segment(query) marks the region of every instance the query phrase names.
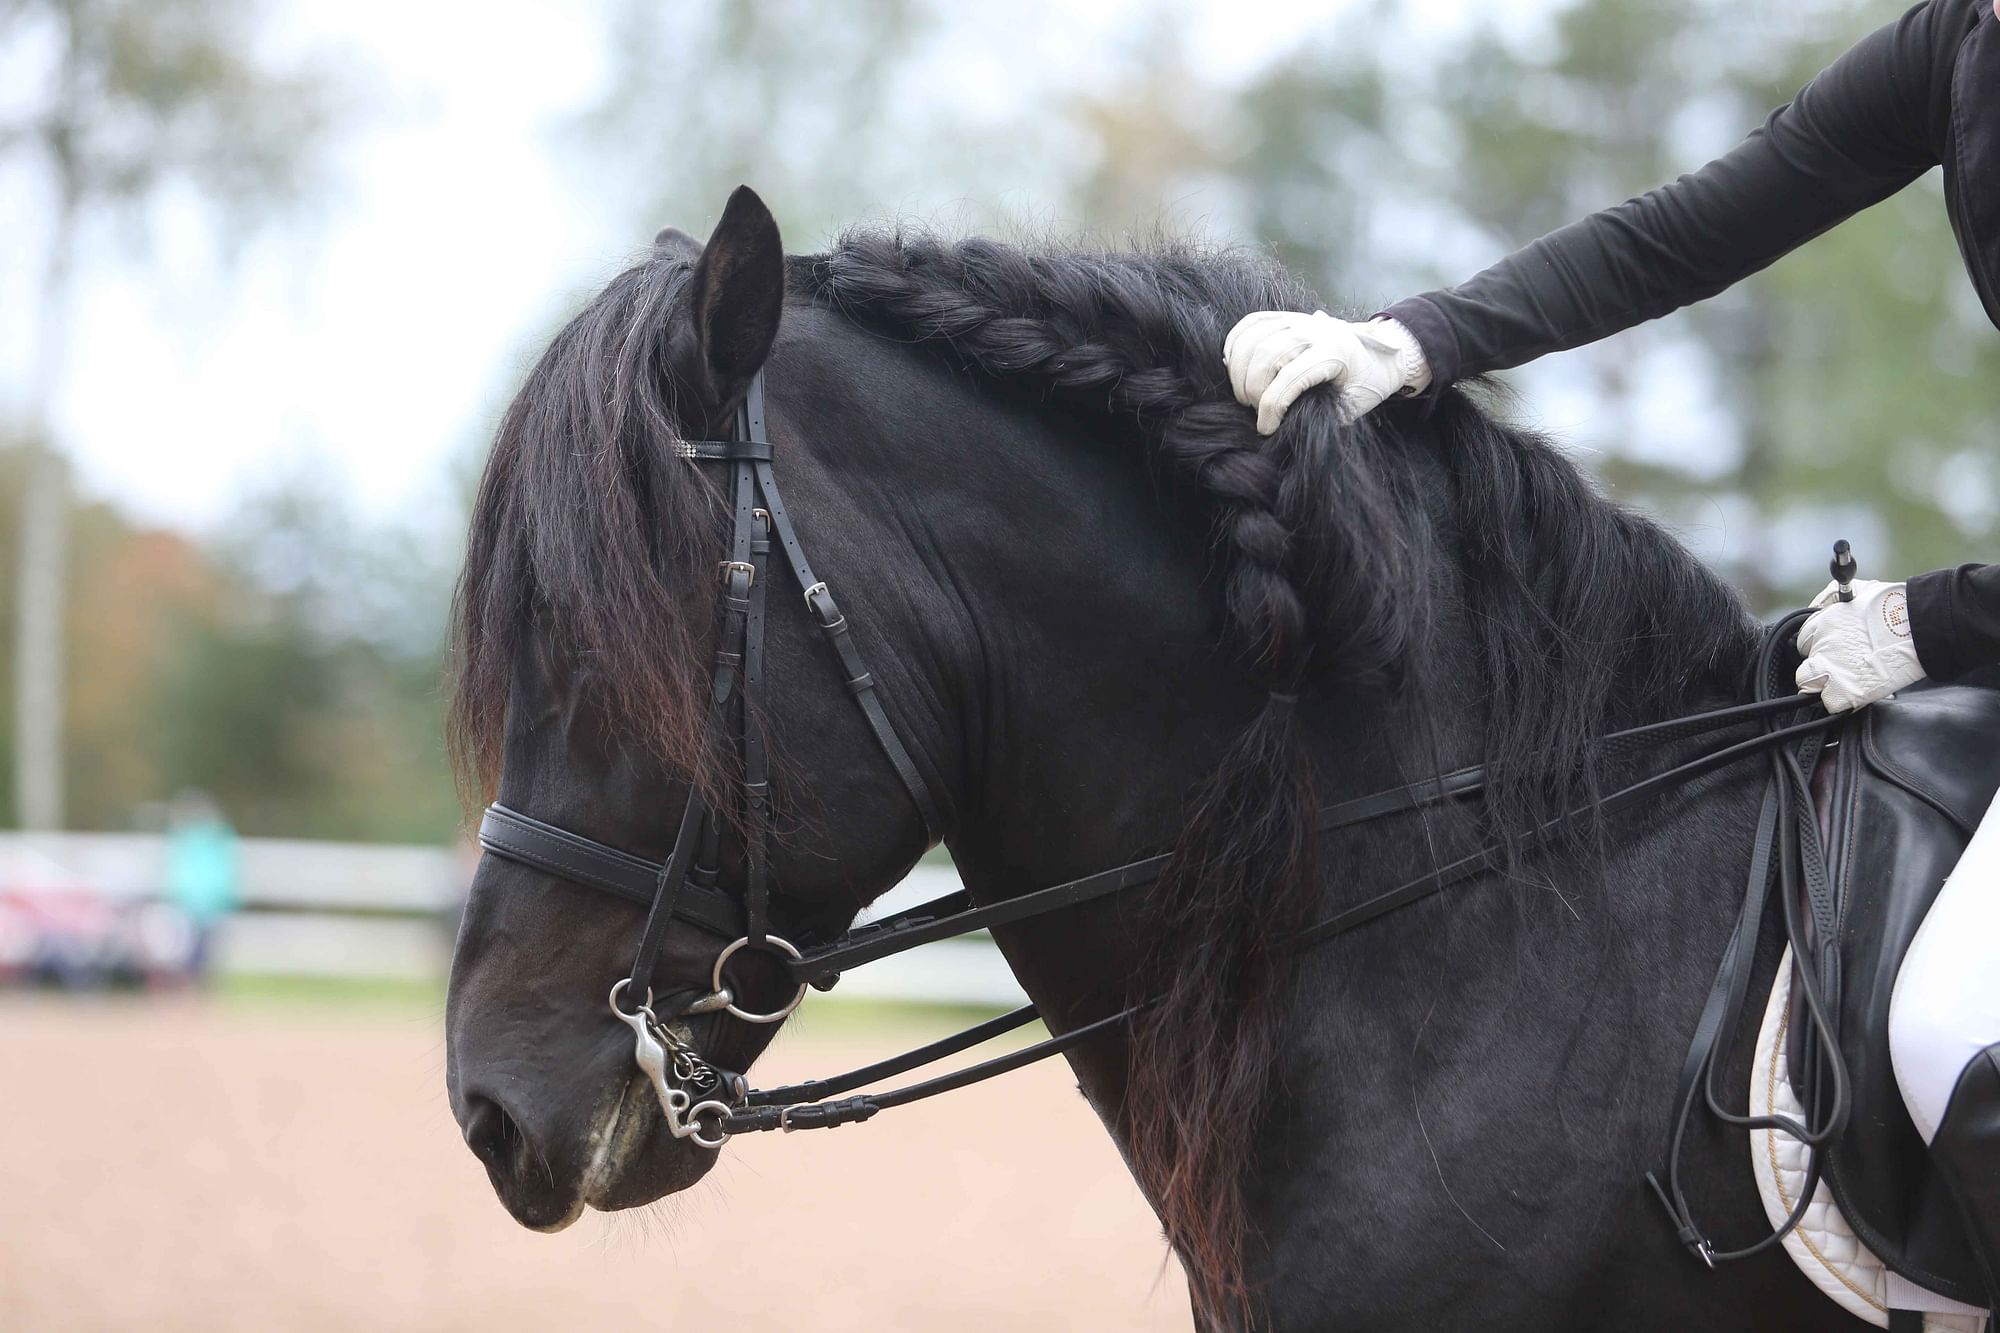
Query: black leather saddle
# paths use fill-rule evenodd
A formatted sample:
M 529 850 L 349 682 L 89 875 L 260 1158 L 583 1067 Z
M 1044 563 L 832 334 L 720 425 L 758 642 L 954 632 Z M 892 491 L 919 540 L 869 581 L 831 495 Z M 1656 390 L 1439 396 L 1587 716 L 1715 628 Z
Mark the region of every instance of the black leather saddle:
M 1809 891 L 1822 979 L 1852 1082 L 1852 1113 L 1845 1132 L 1824 1154 L 1824 1177 L 1857 1236 L 1893 1271 L 1935 1292 L 1990 1309 L 1998 1299 L 1965 1235 L 1964 1224 L 1904 1106 L 1891 1065 L 1887 1024 L 1895 978 L 1915 933 L 2000 787 L 2000 673 L 1983 673 L 1966 684 L 1920 685 L 1858 712 L 1825 750 L 1813 779 L 1827 877 Z M 1806 1035 L 1797 1027 L 1788 1035 L 1793 1083 L 1807 1077 L 1801 1057 Z

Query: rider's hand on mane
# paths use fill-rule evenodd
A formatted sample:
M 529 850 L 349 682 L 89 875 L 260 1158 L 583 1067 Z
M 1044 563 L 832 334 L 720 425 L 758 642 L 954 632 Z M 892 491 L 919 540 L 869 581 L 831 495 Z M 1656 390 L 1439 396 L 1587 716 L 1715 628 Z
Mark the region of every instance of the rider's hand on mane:
M 1337 387 L 1342 411 L 1350 420 L 1363 416 L 1389 397 L 1420 392 L 1432 382 L 1431 370 L 1420 345 L 1407 328 L 1394 319 L 1383 318 L 1357 324 L 1332 317 L 1325 312 L 1259 311 L 1240 319 L 1225 340 L 1223 353 L 1237 401 L 1258 410 L 1257 430 L 1264 435 L 1275 433 L 1292 403 L 1306 390 L 1327 383 Z

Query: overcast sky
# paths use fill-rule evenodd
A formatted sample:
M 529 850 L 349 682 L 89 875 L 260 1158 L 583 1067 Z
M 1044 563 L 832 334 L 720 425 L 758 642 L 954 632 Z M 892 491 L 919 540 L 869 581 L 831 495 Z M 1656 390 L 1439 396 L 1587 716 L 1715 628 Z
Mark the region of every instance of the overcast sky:
M 298 226 L 257 239 L 228 271 L 218 268 L 193 210 L 171 210 L 150 257 L 105 264 L 102 241 L 89 265 L 55 420 L 88 491 L 110 496 L 154 521 L 206 526 L 257 478 L 305 457 L 334 470 L 378 511 L 433 500 L 449 456 L 481 432 L 528 342 L 574 286 L 618 259 L 588 201 L 566 186 L 552 143 L 552 125 L 593 96 L 602 76 L 598 28 L 578 6 L 515 0 L 502 23 L 476 7 L 351 0 L 277 7 L 274 40 L 285 48 L 324 52 L 343 70 L 360 105 L 331 162 L 332 190 Z M 0 253 L 0 347 L 10 405 L 18 408 L 28 375 L 33 253 L 11 247 Z M 18 178 L 0 194 L 0 232 L 33 235 L 43 200 Z
M 170 209 L 150 256 L 119 262 L 102 236 L 93 244 L 54 416 L 61 441 L 77 464 L 83 488 L 154 522 L 210 528 L 244 490 L 277 471 L 312 466 L 384 516 L 438 503 L 451 460 L 483 439 L 506 390 L 565 304 L 615 271 L 646 238 L 598 205 L 556 132 L 566 117 L 590 105 L 606 77 L 600 7 L 533 0 L 486 5 L 357 0 L 273 3 L 270 42 L 280 52 L 317 52 L 343 71 L 360 104 L 331 161 L 331 191 L 303 223 L 256 239 L 229 269 L 218 267 L 196 211 Z M 22 411 L 31 362 L 35 245 L 0 247 L 0 392 L 9 411 Z M 1249 68 L 1299 35 L 1235 0 L 1204 5 L 1197 51 L 1220 67 Z M 38 237 L 47 203 L 29 178 L 0 176 L 0 236 Z M 1137 0 L 1106 0 L 1080 7 L 1049 3 L 1050 15 L 1073 15 L 1078 41 L 1103 40 Z M 1408 9 L 1417 22 L 1455 28 L 1471 7 L 1465 0 L 1417 0 Z M 1285 11 L 1297 26 L 1338 22 L 1347 0 L 1304 0 Z M 0 52 L 0 83 L 32 62 L 32 52 Z M 1539 0 L 1510 0 L 1502 8 L 1524 18 L 1546 8 Z

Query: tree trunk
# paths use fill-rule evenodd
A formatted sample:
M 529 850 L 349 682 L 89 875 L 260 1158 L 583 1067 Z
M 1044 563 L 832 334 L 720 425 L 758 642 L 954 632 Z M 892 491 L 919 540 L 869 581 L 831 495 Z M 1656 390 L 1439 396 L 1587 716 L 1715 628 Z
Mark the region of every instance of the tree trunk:
M 62 683 L 64 660 L 63 628 L 67 555 L 68 486 L 64 461 L 48 442 L 37 440 L 31 446 L 21 525 L 17 591 L 15 723 L 17 813 L 24 829 L 59 829 L 63 821 Z
M 19 823 L 24 829 L 59 829 L 64 823 L 64 708 L 65 628 L 70 502 L 67 465 L 53 438 L 53 406 L 63 372 L 69 329 L 72 264 L 80 210 L 70 180 L 65 179 L 42 280 L 38 317 L 35 377 L 30 405 L 29 458 L 20 529 L 15 640 L 15 785 Z
M 63 37 L 53 104 L 40 132 L 57 196 L 41 277 L 28 425 L 28 464 L 19 538 L 15 638 L 15 787 L 19 824 L 30 830 L 59 829 L 64 823 L 64 714 L 65 634 L 70 502 L 67 468 L 55 437 L 54 404 L 66 370 L 77 232 L 82 218 L 82 172 L 76 151 L 75 129 L 82 113 L 76 8 L 68 4 L 56 6 Z

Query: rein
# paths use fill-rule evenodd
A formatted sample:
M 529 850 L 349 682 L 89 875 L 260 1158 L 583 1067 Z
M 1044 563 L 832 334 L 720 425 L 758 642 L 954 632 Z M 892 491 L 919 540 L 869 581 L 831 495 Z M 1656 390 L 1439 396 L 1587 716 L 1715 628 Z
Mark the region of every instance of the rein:
M 878 1111 L 979 1082 L 1069 1049 L 1132 1018 L 1143 1006 L 1135 1005 L 1014 1052 L 922 1083 L 834 1102 L 825 1100 L 878 1080 L 917 1069 L 1029 1024 L 1040 1016 L 1032 1003 L 907 1053 L 830 1078 L 746 1093 L 722 1123 L 727 1134 L 826 1127 L 868 1119 Z M 781 960 L 802 995 L 806 986 L 829 990 L 841 971 L 945 940 L 1097 900 L 1156 880 L 1171 857 L 1158 855 L 979 908 L 964 890 L 928 901 Z M 628 887 L 665 880 L 673 865 L 647 861 L 494 805 L 483 819 L 479 839 L 487 850 L 545 872 L 641 901 Z M 1514 844 L 1515 851 L 1548 842 L 1572 819 L 1623 811 L 1711 773 L 1824 733 L 1841 720 L 1832 715 L 1777 727 L 1654 773 L 1549 822 Z M 1307 927 L 1291 941 L 1297 949 L 1313 948 L 1498 866 L 1509 848 L 1496 841 Z M 1484 770 L 1476 767 L 1338 803 L 1322 811 L 1317 826 L 1327 832 L 1477 794 L 1484 786 Z M 1608 734 L 1601 743 L 1669 742 L 1719 729 L 1781 718 L 1817 705 L 1808 695 L 1721 708 Z M 735 933 L 704 904 L 675 914 L 719 936 Z M 713 1012 L 699 1000 L 684 1013 Z M 560 846 L 560 859 L 543 849 Z
M 769 555 L 774 534 L 811 615 L 839 658 L 848 688 L 935 843 L 943 829 L 937 803 L 880 703 L 876 686 L 826 583 L 814 574 L 778 492 L 764 419 L 763 374 L 757 374 L 737 415 L 735 439 L 677 444 L 681 458 L 727 464 L 733 514 L 729 558 L 720 562 L 722 620 L 710 693 L 710 733 L 734 740 L 741 758 L 738 830 L 746 878 L 740 898 L 718 886 L 723 821 L 691 787 L 668 860 L 653 862 L 494 803 L 484 812 L 478 840 L 491 854 L 649 908 L 632 967 L 611 991 L 610 1008 L 635 1035 L 635 1061 L 651 1082 L 672 1134 L 713 1150 L 739 1133 L 831 1127 L 977 1083 L 1071 1049 L 1132 1019 L 1146 1001 L 961 1070 L 885 1091 L 843 1094 L 923 1067 L 1031 1023 L 1040 1015 L 1031 1004 L 911 1051 L 829 1078 L 762 1090 L 701 1060 L 678 1018 L 720 1012 L 760 1025 L 784 1020 L 812 988 L 829 989 L 844 970 L 937 942 L 1108 898 L 1157 880 L 1171 858 L 1161 853 L 982 907 L 963 889 L 804 948 L 770 931 L 768 877 L 769 759 L 754 713 L 762 684 Z M 1759 821 L 1750 890 L 1689 1055 L 1667 1171 L 1673 1196 L 1653 1181 L 1688 1246 L 1711 1264 L 1720 1257 L 1689 1218 L 1676 1173 L 1681 1140 L 1701 1077 L 1712 1109 L 1729 1119 L 1712 1092 L 1717 1041 L 1739 1014 L 1775 851 L 1789 887 L 1802 860 L 1779 828 L 1812 818 L 1809 798 L 1800 817 L 1794 796 L 1805 787 L 1799 760 L 1843 719 L 1819 712 L 1815 695 L 1774 696 L 1768 688 L 1776 645 L 1794 631 L 1803 611 L 1773 626 L 1760 661 L 1758 700 L 1608 733 L 1596 742 L 1606 750 L 1638 755 L 1724 729 L 1758 725 L 1759 733 L 1699 754 L 1566 812 L 1508 842 L 1496 841 L 1326 918 L 1295 935 L 1292 947 L 1309 950 L 1500 866 L 1509 854 L 1546 844 L 1575 820 L 1617 813 L 1753 757 L 1767 757 L 1775 771 Z M 1484 768 L 1470 767 L 1330 805 L 1316 819 L 1322 834 L 1474 796 L 1487 786 Z M 712 967 L 709 991 L 662 1016 L 647 984 L 670 921 L 679 919 L 726 941 Z M 786 1004 L 767 1013 L 744 1010 L 724 980 L 728 961 L 745 949 L 769 954 L 796 990 Z M 1844 1100 L 1811 1135 L 1786 1122 L 1810 1143 L 1830 1141 L 1845 1120 Z M 1818 988 L 1808 969 L 1804 991 L 1813 1006 Z M 1833 1081 L 1844 1092 L 1844 1075 L 1833 1052 Z

